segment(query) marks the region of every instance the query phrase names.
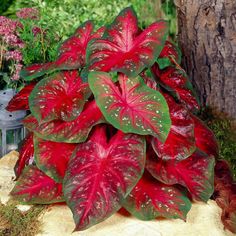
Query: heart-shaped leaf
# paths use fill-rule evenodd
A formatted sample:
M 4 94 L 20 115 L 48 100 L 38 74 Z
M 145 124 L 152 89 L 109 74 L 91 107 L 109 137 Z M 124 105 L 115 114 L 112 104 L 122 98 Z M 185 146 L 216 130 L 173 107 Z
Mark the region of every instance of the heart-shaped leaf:
M 164 96 L 169 106 L 171 121 L 172 121 L 171 128 L 165 143 L 160 142 L 157 138 L 152 137 L 152 146 L 159 158 L 167 160 L 170 159 L 182 160 L 190 156 L 196 149 L 195 145 L 194 128 L 194 123 L 188 111 L 181 105 L 177 104 L 171 96 L 164 94 Z
M 34 133 L 30 132 L 23 141 L 22 144 L 21 149 L 20 147 L 19 157 L 14 168 L 15 173 L 16 177 L 16 179 L 18 179 L 22 172 L 25 167 L 26 166 L 32 163 L 34 158 L 34 149 L 33 138 L 33 134 Z
M 22 89 L 11 99 L 6 108 L 6 110 L 11 111 L 9 112 L 20 110 L 29 110 L 29 104 L 28 99 L 30 94 L 34 88 L 36 84 L 37 83 L 33 82 L 28 85 L 27 85 Z
M 68 162 L 77 144 L 47 141 L 39 138 L 35 136 L 34 138 L 35 160 L 37 167 L 41 170 L 46 174 L 52 178 L 57 182 L 62 182 L 62 181 L 64 177 Z
M 213 132 L 199 119 L 196 116 L 192 115 L 192 118 L 194 122 L 194 131 L 195 135 L 196 145 L 199 149 L 203 151 L 209 155 L 212 155 L 217 158 L 219 155 L 219 149 L 217 141 Z
M 105 121 L 99 109 L 94 101 L 88 103 L 84 110 L 75 120 L 68 122 L 60 120 L 55 120 L 48 122 L 42 123 L 38 123 L 37 119 L 31 115 L 30 115 L 23 120 L 23 123 L 26 128 L 37 134 L 41 138 L 47 140 L 56 142 L 77 143 L 84 142 L 87 138 L 91 129 L 95 125 L 100 123 L 104 123 Z
M 16 184 L 11 192 L 11 195 L 17 200 L 23 203 L 32 204 L 47 204 L 59 202 L 63 202 L 62 185 L 57 183 L 41 171 L 35 166 L 27 166 L 20 177 Z
M 166 40 L 168 29 L 166 21 L 160 21 L 152 24 L 148 27 L 140 34 L 138 28 L 136 15 L 131 7 L 128 7 L 121 12 L 110 26 L 106 30 L 102 39 L 98 39 L 91 42 L 88 47 L 88 53 L 87 57 L 90 70 L 103 71 L 107 72 L 110 71 L 117 71 L 122 72 L 130 76 L 136 76 L 146 67 L 150 67 L 155 61 L 162 49 Z
M 90 87 L 93 92 L 95 99 L 105 118 L 109 122 L 115 127 L 126 133 L 135 133 L 143 135 L 152 135 L 164 142 L 168 134 L 170 127 L 170 120 L 168 106 L 164 98 L 161 93 L 150 88 L 146 85 L 140 77 L 129 78 L 121 73 L 118 78 L 120 87 L 112 82 L 112 80 L 109 74 L 104 72 L 91 72 L 89 75 L 89 83 Z
M 191 203 L 184 192 L 180 190 L 177 186 L 172 186 L 166 185 L 158 181 L 154 178 L 146 171 L 142 177 L 125 200 L 122 205 L 133 215 L 142 220 L 149 220 L 157 218 L 155 217 L 177 218 L 186 219 L 186 216 L 191 207 Z
M 143 172 L 145 163 L 145 139 L 140 136 L 132 134 L 125 134 L 119 131 L 111 139 L 107 144 L 106 136 L 104 127 L 97 127 L 91 138 L 86 142 L 78 145 L 69 162 L 69 165 L 64 179 L 63 188 L 66 201 L 73 213 L 76 226 L 76 230 L 83 230 L 102 221 L 117 211 L 121 207 L 121 203 L 135 185 L 140 178 Z
M 175 95 L 186 107 L 192 111 L 200 109 L 198 101 L 197 101 L 195 93 L 191 84 L 187 76 L 183 70 L 177 69 L 174 67 L 169 67 L 163 70 L 159 70 L 157 65 L 156 67 L 156 65 L 152 67 L 153 73 L 157 76 L 159 81 L 163 84 L 165 88 L 175 94 Z
M 41 80 L 36 86 L 30 95 L 29 102 L 31 113 L 36 117 L 39 122 L 45 122 L 57 119 L 60 119 L 65 121 L 69 121 L 73 120 L 78 117 L 78 116 L 82 110 L 84 105 L 88 98 L 92 94 L 87 83 L 83 83 L 81 79 L 76 70 L 71 70 L 73 71 L 68 71 L 56 73 L 52 77 Z
M 204 153 L 197 150 L 191 156 L 184 160 L 179 161 L 171 160 L 166 161 L 161 159 L 154 155 L 149 155 L 147 161 L 147 168 L 150 173 L 158 180 L 164 183 L 172 185 L 173 184 L 180 184 L 186 187 L 189 191 L 193 199 L 202 201 L 206 202 L 211 196 L 214 190 L 214 166 L 215 160 L 213 156 L 209 156 Z
M 87 21 L 77 28 L 74 34 L 61 45 L 59 49 L 59 55 L 56 61 L 44 64 L 40 64 L 27 67 L 21 71 L 21 75 L 24 79 L 29 80 L 36 78 L 45 74 L 46 73 L 50 73 L 54 71 L 61 70 L 77 69 L 85 66 L 85 62 L 86 50 L 88 43 L 93 39 L 99 38 L 104 34 L 105 27 L 102 27 L 93 34 L 93 29 L 94 27 L 92 21 Z

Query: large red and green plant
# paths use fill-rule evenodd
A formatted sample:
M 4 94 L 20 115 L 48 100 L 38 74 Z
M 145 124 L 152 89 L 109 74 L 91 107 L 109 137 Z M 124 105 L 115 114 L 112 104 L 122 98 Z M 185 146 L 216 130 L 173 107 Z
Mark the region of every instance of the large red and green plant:
M 79 27 L 72 36 L 61 45 L 57 59 L 50 63 L 33 65 L 23 70 L 21 75 L 30 83 L 9 103 L 8 110 L 30 109 L 31 113 L 24 121 L 24 125 L 30 132 L 20 152 L 20 158 L 15 168 L 18 180 L 12 192 L 14 197 L 24 202 L 44 204 L 65 201 L 72 211 L 77 230 L 84 230 L 104 220 L 123 207 L 138 218 L 148 220 L 159 217 L 186 219 L 187 214 L 191 207 L 191 201 L 207 201 L 212 195 L 214 188 L 214 163 L 219 151 L 213 133 L 193 114 L 200 109 L 191 85 L 184 71 L 179 65 L 181 56 L 177 47 L 168 40 L 168 24 L 164 21 L 155 22 L 145 29 L 139 29 L 135 13 L 132 8 L 125 8 L 111 24 L 94 31 L 92 22 L 88 21 Z

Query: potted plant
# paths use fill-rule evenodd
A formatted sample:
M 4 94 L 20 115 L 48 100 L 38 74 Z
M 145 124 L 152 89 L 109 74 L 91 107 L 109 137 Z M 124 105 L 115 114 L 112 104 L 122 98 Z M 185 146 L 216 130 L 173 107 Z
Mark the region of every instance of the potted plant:
M 123 207 L 139 219 L 148 220 L 158 217 L 185 219 L 193 201 L 208 201 L 214 190 L 214 170 L 215 160 L 218 156 L 218 147 L 214 135 L 195 114 L 199 111 L 199 105 L 187 76 L 180 64 L 181 56 L 179 50 L 168 38 L 168 24 L 161 20 L 144 29 L 138 27 L 137 18 L 133 8 L 129 7 L 123 10 L 110 25 L 95 30 L 92 22 L 88 21 L 78 27 L 74 34 L 60 46 L 58 56 L 55 61 L 29 66 L 21 72 L 22 77 L 31 84 L 22 89 L 22 96 L 18 96 L 17 101 L 13 99 L 9 105 L 9 109 L 30 108 L 31 114 L 22 121 L 30 132 L 23 145 L 15 169 L 18 180 L 11 193 L 13 197 L 24 203 L 33 204 L 46 204 L 65 201 L 72 211 L 76 227 L 75 230 L 84 230 L 104 220 Z

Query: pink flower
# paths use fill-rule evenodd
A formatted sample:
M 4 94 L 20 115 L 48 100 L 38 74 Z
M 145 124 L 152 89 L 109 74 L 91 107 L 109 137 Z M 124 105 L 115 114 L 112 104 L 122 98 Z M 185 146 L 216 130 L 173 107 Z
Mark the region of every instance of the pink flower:
M 15 32 L 18 27 L 20 27 L 20 23 L 17 21 L 15 21 L 4 16 L 0 16 L 0 35 L 4 35 L 16 33 Z
M 4 56 L 5 56 L 6 60 L 8 60 L 21 61 L 22 59 L 22 54 L 19 50 L 16 50 L 12 51 L 7 51 Z
M 11 78 L 11 80 L 15 81 L 19 79 L 20 77 L 20 72 L 23 66 L 22 64 L 15 64 L 15 69 L 14 73 Z
M 21 10 L 16 13 L 17 17 L 23 19 L 27 19 L 38 20 L 39 18 L 39 11 L 37 9 L 33 8 L 22 8 Z

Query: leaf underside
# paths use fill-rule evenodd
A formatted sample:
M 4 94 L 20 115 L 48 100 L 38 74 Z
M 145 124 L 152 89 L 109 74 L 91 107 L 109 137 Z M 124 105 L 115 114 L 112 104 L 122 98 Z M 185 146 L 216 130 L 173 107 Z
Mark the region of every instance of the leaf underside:
M 195 145 L 194 128 L 194 123 L 188 111 L 181 105 L 176 103 L 172 97 L 166 94 L 163 94 L 169 106 L 171 121 L 172 121 L 171 128 L 165 143 L 160 142 L 157 138 L 152 138 L 152 146 L 156 153 L 158 157 L 165 160 L 172 159 L 181 160 L 185 159 L 191 155 L 196 149 Z
M 217 141 L 213 132 L 199 119 L 196 116 L 192 115 L 192 118 L 194 122 L 194 131 L 195 135 L 196 145 L 199 149 L 203 151 L 209 155 L 213 155 L 216 159 L 219 155 L 219 149 Z
M 20 110 L 29 110 L 29 104 L 28 99 L 30 94 L 34 88 L 36 84 L 35 82 L 32 82 L 28 85 L 27 85 L 11 99 L 6 108 L 6 110 L 11 111 L 9 112 Z
M 33 134 L 34 133 L 30 132 L 23 141 L 22 145 L 19 152 L 19 157 L 14 168 L 15 173 L 16 177 L 17 180 L 26 166 L 33 162 L 34 156 L 34 151 L 33 138 Z

